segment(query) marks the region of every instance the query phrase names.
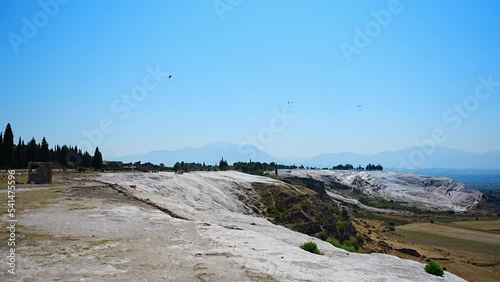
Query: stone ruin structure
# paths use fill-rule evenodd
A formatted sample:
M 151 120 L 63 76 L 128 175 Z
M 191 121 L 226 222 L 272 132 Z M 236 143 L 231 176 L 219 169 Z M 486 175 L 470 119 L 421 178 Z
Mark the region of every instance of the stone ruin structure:
M 28 165 L 28 183 L 33 184 L 48 184 L 52 183 L 52 163 L 50 162 L 29 162 Z

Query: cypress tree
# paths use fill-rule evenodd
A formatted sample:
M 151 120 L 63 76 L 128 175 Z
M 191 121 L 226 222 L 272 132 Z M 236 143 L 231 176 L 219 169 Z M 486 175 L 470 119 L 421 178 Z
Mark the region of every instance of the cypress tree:
M 15 152 L 15 159 L 14 168 L 22 168 L 22 142 L 21 137 L 19 137 L 17 147 L 16 145 Z
M 61 149 L 61 152 L 59 156 L 59 161 L 62 166 L 65 167 L 67 166 L 67 159 L 69 151 L 69 150 L 68 146 L 64 145 L 63 145 Z
M 23 140 L 21 140 L 20 153 L 20 161 L 19 159 L 20 164 L 20 168 L 27 168 L 27 147 Z
M 92 167 L 92 157 L 86 150 L 85 153 L 83 155 L 82 166 L 85 167 L 89 168 Z
M 3 137 L 2 148 L 2 165 L 6 168 L 10 168 L 12 165 L 13 156 L 14 152 L 14 138 L 10 123 L 8 123 L 6 127 L 5 132 Z
M 26 153 L 26 162 L 30 162 L 35 161 L 37 160 L 38 150 L 38 146 L 34 137 L 30 140 L 30 141 L 27 146 Z
M 40 146 L 39 157 L 38 155 L 38 160 L 42 162 L 50 162 L 51 160 L 49 145 L 46 140 L 44 136 L 43 138 Z
M 92 164 L 93 168 L 97 170 L 102 168 L 103 164 L 102 155 L 100 152 L 98 147 L 96 147 L 93 158 L 92 159 Z

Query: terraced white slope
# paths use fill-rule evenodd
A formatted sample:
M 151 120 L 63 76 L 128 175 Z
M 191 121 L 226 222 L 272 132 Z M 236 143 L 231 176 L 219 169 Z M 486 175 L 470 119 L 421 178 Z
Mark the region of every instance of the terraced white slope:
M 184 249 L 188 254 L 213 255 L 218 259 L 225 258 L 228 266 L 238 264 L 240 268 L 249 270 L 253 273 L 260 273 L 261 281 L 337 281 L 465 281 L 454 275 L 446 272 L 444 277 L 438 277 L 425 273 L 423 264 L 383 254 L 356 254 L 346 252 L 318 239 L 275 225 L 264 219 L 255 216 L 249 207 L 244 204 L 245 196 L 254 194 L 251 182 L 273 183 L 294 189 L 283 183 L 267 178 L 229 171 L 230 172 L 192 172 L 179 175 L 171 173 L 114 173 L 104 174 L 98 179 L 107 183 L 121 185 L 126 193 L 140 199 L 146 200 L 190 220 L 184 221 L 186 225 L 198 222 L 196 229 L 200 239 L 191 239 L 192 249 Z M 297 246 L 306 241 L 315 241 L 324 255 L 316 255 L 302 250 Z M 234 277 L 233 281 L 244 281 L 243 277 Z M 195 240 L 203 240 L 203 244 Z
M 463 184 L 448 178 L 425 176 L 405 173 L 376 171 L 352 171 L 330 170 L 300 170 L 280 170 L 279 174 L 283 176 L 291 176 L 311 178 L 322 181 L 328 186 L 334 181 L 355 188 L 360 189 L 365 194 L 377 196 L 426 209 L 433 210 L 442 210 L 465 211 L 475 206 L 481 199 L 482 193 Z

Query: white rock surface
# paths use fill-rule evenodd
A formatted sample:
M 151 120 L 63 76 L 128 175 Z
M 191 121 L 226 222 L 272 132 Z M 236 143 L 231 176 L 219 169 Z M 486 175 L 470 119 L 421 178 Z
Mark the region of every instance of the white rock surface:
M 228 265 L 239 264 L 243 268 L 255 273 L 265 274 L 266 280 L 289 281 L 465 281 L 447 271 L 442 278 L 425 273 L 423 264 L 413 261 L 382 254 L 359 254 L 349 253 L 318 239 L 273 224 L 263 218 L 256 217 L 250 209 L 240 200 L 245 194 L 243 190 L 253 193 L 251 182 L 274 183 L 292 188 L 284 183 L 267 178 L 229 171 L 227 172 L 192 172 L 179 175 L 171 173 L 114 173 L 104 174 L 97 179 L 107 183 L 136 188 L 126 188 L 126 192 L 140 199 L 146 199 L 177 214 L 190 219 L 190 221 L 184 221 L 186 225 L 198 222 L 196 230 L 199 236 L 208 242 L 210 250 L 185 250 L 191 253 L 204 252 L 204 255 L 212 255 L 217 258 L 226 257 Z M 315 241 L 323 255 L 315 255 L 302 250 L 298 246 L 307 241 Z M 234 281 L 240 281 L 244 278 L 234 277 Z M 193 242 L 194 247 L 201 244 Z
M 431 210 L 451 210 L 459 212 L 468 210 L 476 205 L 482 197 L 482 193 L 459 182 L 448 178 L 427 176 L 396 172 L 374 171 L 353 171 L 331 170 L 304 170 L 297 169 L 293 170 L 280 170 L 279 174 L 283 176 L 290 176 L 310 178 L 325 182 L 327 189 L 329 182 L 334 181 L 361 190 L 364 194 L 382 197 L 386 199 L 404 203 L 411 206 L 414 205 L 420 208 Z

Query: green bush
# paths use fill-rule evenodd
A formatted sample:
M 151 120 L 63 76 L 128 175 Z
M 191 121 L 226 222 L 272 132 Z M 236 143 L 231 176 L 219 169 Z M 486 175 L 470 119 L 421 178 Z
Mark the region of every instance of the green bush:
M 358 250 L 355 245 L 353 245 L 349 243 L 343 243 L 342 245 L 341 243 L 341 248 L 347 251 L 352 252 L 358 252 Z
M 340 211 L 338 207 L 336 206 L 331 206 L 328 208 L 331 213 L 335 214 L 340 215 L 341 212 Z
M 414 206 L 412 206 L 411 208 L 410 206 L 410 211 L 414 213 L 420 213 L 421 211 L 418 207 Z
M 306 242 L 300 245 L 301 250 L 302 249 L 309 252 L 316 254 L 321 254 L 321 253 L 317 246 L 314 242 Z
M 329 233 L 325 231 L 322 231 L 318 233 L 317 237 L 322 240 L 326 240 L 329 236 Z
M 365 198 L 360 198 L 358 199 L 361 204 L 368 206 L 374 206 L 374 205 L 369 199 Z
M 364 239 L 362 235 L 360 234 L 359 233 L 356 237 L 356 239 L 358 243 L 358 245 L 363 245 L 364 243 Z
M 355 242 L 350 242 L 346 241 L 342 243 L 337 239 L 332 237 L 330 237 L 326 239 L 326 241 L 336 247 L 341 248 L 347 251 L 352 252 L 359 252 L 359 243 Z
M 343 234 L 346 230 L 346 223 L 344 222 L 339 222 L 338 224 L 337 222 L 336 228 L 339 234 Z
M 341 245 L 338 239 L 331 237 L 329 237 L 325 240 L 329 243 L 336 247 L 339 247 L 340 249 L 340 245 Z
M 387 200 L 383 199 L 381 199 L 378 204 L 377 207 L 378 208 L 380 208 L 385 209 L 389 207 L 388 202 Z
M 443 267 L 434 261 L 430 260 L 426 265 L 425 268 L 424 268 L 426 272 L 434 275 L 441 276 L 444 274 Z

